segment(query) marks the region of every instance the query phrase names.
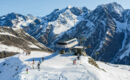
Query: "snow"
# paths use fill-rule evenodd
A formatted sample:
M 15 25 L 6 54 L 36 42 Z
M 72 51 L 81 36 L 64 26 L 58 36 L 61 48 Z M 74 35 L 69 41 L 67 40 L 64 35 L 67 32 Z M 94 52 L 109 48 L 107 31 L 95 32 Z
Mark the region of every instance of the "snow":
M 1 62 L 0 63 L 0 80 L 18 80 L 16 79 L 15 78 L 22 69 L 22 68 L 26 66 L 23 64 L 21 64 L 23 63 L 19 60 L 18 55 L 15 56 L 7 58 L 5 58 L 5 61 Z M 17 69 L 19 70 L 16 70 Z
M 87 56 L 81 56 L 81 60 L 76 62 L 78 63 L 75 65 L 72 64 L 73 60 L 77 57 L 75 56 L 66 54 L 62 55 L 58 54 L 58 52 L 53 53 L 34 51 L 33 52 L 32 50 L 31 55 L 26 56 L 26 55 L 22 53 L 15 56 L 6 58 L 4 59 L 0 59 L 0 76 L 1 76 L 0 80 L 130 80 L 130 66 L 123 66 L 117 65 L 117 66 L 113 64 L 113 65 L 102 63 L 104 62 L 97 62 L 97 63 L 101 69 L 99 69 L 92 65 L 88 63 L 88 58 L 91 58 Z M 46 59 L 42 62 L 41 61 L 40 69 L 41 67 L 40 72 L 37 68 L 37 64 L 39 60 L 41 60 L 42 56 L 43 57 Z M 33 58 L 35 60 L 34 69 L 32 69 L 32 62 Z M 26 68 L 30 69 L 29 70 L 28 75 L 26 72 Z M 5 66 L 4 64 L 5 62 Z M 117 67 L 118 66 L 120 67 Z M 125 68 L 127 69 L 124 69 Z M 105 70 L 102 70 L 103 69 Z
M 126 47 L 126 51 L 123 53 L 122 54 L 120 57 L 121 60 L 125 57 L 130 55 L 130 45 L 129 43 Z
M 114 19 L 115 22 L 117 27 L 117 32 L 121 32 L 125 30 L 126 30 L 127 26 L 127 22 L 122 23 L 118 21 L 117 21 Z
M 106 80 L 129 80 L 130 79 L 129 75 L 130 77 L 130 71 L 118 68 L 118 67 L 115 66 L 117 65 L 113 66 L 99 62 L 98 63 L 102 69 L 103 67 L 104 71 L 105 69 L 107 74 L 103 73 L 101 74 L 103 74 L 102 78 L 104 78 Z M 106 78 L 106 76 L 107 76 L 107 77 Z
M 23 50 L 17 47 L 13 46 L 8 46 L 0 43 L 0 52 L 4 51 L 11 52 L 23 52 Z
M 103 47 L 103 43 L 105 42 L 101 41 L 99 47 L 96 51 L 98 51 Z
M 23 29 L 20 27 L 24 27 L 22 26 L 26 27 L 31 23 L 33 23 L 36 18 L 36 17 L 27 16 L 26 19 L 26 20 L 22 17 L 17 17 L 16 19 L 12 20 L 11 20 L 15 29 L 17 30 L 18 29 Z
M 121 8 L 117 6 L 115 7 L 114 5 L 114 9 L 112 10 L 114 10 L 121 16 L 122 16 L 122 12 L 123 12 L 122 8 Z
M 55 21 L 47 23 L 50 25 L 51 24 L 55 26 L 53 32 L 55 34 L 61 34 L 61 33 L 66 31 L 73 27 L 74 27 L 75 23 L 77 23 L 78 22 L 77 17 L 78 16 L 74 16 L 76 15 L 72 14 L 70 10 L 66 10 L 64 13 L 60 14 L 58 19 Z M 62 21 L 63 18 L 67 23 L 65 24 L 61 23 Z
M 112 37 L 113 37 L 109 29 L 106 33 L 108 35 Z
M 86 25 L 87 27 L 92 28 L 93 28 L 94 25 L 93 22 L 92 22 L 88 20 L 86 21 L 88 21 Z
M 33 44 L 29 45 L 29 47 L 34 48 L 40 49 L 39 48 L 39 47 Z
M 69 8 L 69 9 L 73 7 L 70 5 L 66 7 Z
M 7 35 L 11 36 L 16 37 L 15 35 L 5 32 L 0 32 L 0 35 Z

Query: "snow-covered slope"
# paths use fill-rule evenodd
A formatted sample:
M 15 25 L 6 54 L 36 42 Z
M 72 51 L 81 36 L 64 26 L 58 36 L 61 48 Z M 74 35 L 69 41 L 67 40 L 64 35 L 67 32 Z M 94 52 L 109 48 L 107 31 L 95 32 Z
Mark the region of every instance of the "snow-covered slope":
M 22 53 L 15 56 L 6 58 L 4 59 L 0 59 L 0 80 L 129 80 L 130 78 L 130 66 L 117 65 L 111 64 L 106 64 L 102 62 L 97 62 L 97 63 L 100 68 L 100 69 L 92 65 L 88 62 L 90 57 L 87 56 L 85 57 L 82 56 L 80 61 L 79 62 L 78 60 L 76 65 L 73 65 L 73 61 L 76 57 L 77 56 L 67 55 L 61 55 L 57 54 L 57 52 L 52 54 L 45 52 L 38 52 L 34 51 L 30 53 L 32 54 L 28 56 Z M 40 68 L 40 72 L 37 68 L 37 64 L 40 59 L 43 57 L 46 59 L 42 62 L 41 63 Z M 35 60 L 34 69 L 32 69 L 32 63 L 33 58 Z M 26 71 L 27 67 L 29 70 L 27 75 Z

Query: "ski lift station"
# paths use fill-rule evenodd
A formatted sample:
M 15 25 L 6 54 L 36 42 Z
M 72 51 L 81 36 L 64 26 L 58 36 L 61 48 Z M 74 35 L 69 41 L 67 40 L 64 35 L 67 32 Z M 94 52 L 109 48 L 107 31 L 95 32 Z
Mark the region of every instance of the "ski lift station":
M 69 49 L 70 50 L 75 49 L 76 51 L 76 55 L 77 53 L 77 51 L 81 51 L 79 52 L 78 53 L 78 54 L 82 54 L 85 55 L 82 53 L 83 51 L 82 50 L 85 48 L 82 46 L 78 46 L 79 43 L 77 39 L 75 37 L 74 39 L 68 40 L 61 40 L 56 43 L 56 47 L 62 49 Z
M 56 45 L 57 48 L 64 48 L 62 49 L 68 48 L 72 48 L 76 46 L 77 44 L 78 46 L 78 41 L 75 37 L 74 39 L 68 40 L 65 41 L 65 40 L 58 41 Z

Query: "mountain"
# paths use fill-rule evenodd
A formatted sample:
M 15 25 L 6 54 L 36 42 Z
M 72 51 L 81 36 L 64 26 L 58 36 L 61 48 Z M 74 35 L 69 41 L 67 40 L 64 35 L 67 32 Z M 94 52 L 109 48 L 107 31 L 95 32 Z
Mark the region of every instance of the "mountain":
M 21 28 L 21 27 L 29 34 L 35 38 L 39 41 L 47 46 L 50 46 L 52 41 L 53 41 L 59 36 L 66 31 L 71 28 L 74 27 L 74 26 L 78 21 L 77 17 L 81 15 L 83 15 L 83 13 L 89 13 L 89 10 L 86 8 L 85 7 L 81 8 L 73 7 L 69 6 L 64 9 L 60 10 L 59 9 L 55 9 L 53 12 L 48 15 L 44 17 L 38 18 L 31 15 L 28 15 L 26 16 L 15 13 L 11 13 L 0 17 L 0 25 L 3 26 L 7 26 Z
M 105 80 L 129 80 L 130 78 L 130 66 L 122 65 L 111 64 L 98 61 L 94 61 L 91 57 L 87 56 L 81 56 L 81 60 L 79 61 L 77 60 L 75 65 L 73 65 L 73 60 L 76 59 L 76 56 L 68 54 L 62 54 L 52 53 L 52 54 L 45 52 L 32 51 L 30 56 L 27 56 L 23 54 L 19 54 L 14 56 L 3 59 L 0 59 L 0 79 L 3 80 Z M 40 72 L 37 68 L 38 61 L 41 60 L 41 57 L 44 57 L 44 61 L 40 63 Z M 35 60 L 33 65 L 32 63 L 33 58 Z M 26 71 L 28 67 L 28 74 Z M 33 67 L 31 66 L 34 66 L 34 70 Z
M 129 48 L 129 28 L 130 22 L 129 24 L 130 19 L 129 12 L 130 10 L 122 9 L 124 8 L 120 5 L 116 3 L 108 3 L 110 4 L 101 5 L 97 7 L 97 8 L 86 15 L 83 16 L 84 19 L 79 22 L 73 29 L 71 29 L 64 34 L 61 39 L 72 38 L 78 38 L 81 43 L 79 44 L 85 46 L 91 45 L 91 48 L 86 49 L 87 54 L 98 60 L 105 61 L 105 62 L 109 62 L 121 64 L 130 64 L 129 59 L 130 59 Z M 98 55 L 95 53 L 97 52 L 101 53 Z
M 4 26 L 3 26 L 1 27 L 0 28 L 0 58 L 6 57 L 16 54 L 20 53 L 26 50 L 41 50 L 46 51 L 50 51 L 52 50 L 46 47 L 42 44 L 40 43 L 35 39 L 24 31 L 24 30 L 16 28 L 12 28 Z
M 57 38 L 58 37 L 62 36 L 62 34 L 76 25 L 79 20 L 80 22 L 81 16 L 82 14 L 83 16 L 85 12 L 86 14 L 89 13 L 89 10 L 86 8 L 85 7 L 81 8 L 73 7 L 70 6 L 66 7 L 67 8 L 61 10 L 57 9 L 56 8 L 53 12 L 46 16 L 42 18 L 42 21 L 46 21 L 48 23 L 46 24 L 45 22 L 44 32 L 40 34 L 42 34 L 38 39 L 39 41 L 45 44 L 50 47 L 52 44 Z M 43 40 L 44 39 L 46 40 Z
M 97 60 L 114 63 L 121 64 L 130 64 L 129 60 L 130 58 L 129 41 L 130 33 L 129 35 L 130 28 L 129 30 L 130 22 L 130 9 L 125 9 L 119 4 L 115 2 L 112 3 L 99 5 L 94 10 L 90 10 L 85 7 L 80 8 L 76 7 L 73 7 L 69 6 L 63 9 L 56 9 L 48 15 L 43 17 L 38 18 L 31 15 L 26 16 L 15 13 L 11 13 L 0 17 L 0 25 L 3 26 L 8 26 L 14 28 L 14 27 L 22 29 L 40 42 L 49 47 L 55 50 L 56 50 L 55 45 L 56 42 L 62 39 L 63 40 L 69 39 L 76 38 L 78 39 L 80 43 L 79 45 L 87 46 L 91 46 L 91 48 L 87 48 L 86 50 L 87 54 L 91 56 Z M 99 53 L 98 55 L 95 53 Z

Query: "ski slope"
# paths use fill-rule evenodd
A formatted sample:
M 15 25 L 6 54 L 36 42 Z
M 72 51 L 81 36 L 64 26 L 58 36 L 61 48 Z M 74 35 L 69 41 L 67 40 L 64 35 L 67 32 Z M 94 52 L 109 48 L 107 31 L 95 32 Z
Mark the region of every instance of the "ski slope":
M 32 54 L 30 55 L 26 55 L 22 53 L 14 56 L 3 59 L 0 59 L 0 80 L 130 80 L 130 66 L 121 65 L 107 64 L 98 61 L 97 63 L 101 69 L 99 69 L 92 65 L 88 63 L 88 56 L 84 57 L 82 56 L 80 61 L 79 62 L 78 60 L 76 65 L 73 65 L 73 61 L 76 57 L 77 56 L 69 55 L 59 55 L 58 52 L 53 53 L 42 52 L 34 51 L 30 53 Z M 40 72 L 37 68 L 37 64 L 39 60 L 41 60 L 42 57 L 45 57 L 45 61 L 41 62 L 40 68 Z M 32 62 L 33 58 L 35 60 L 34 69 L 32 68 L 33 66 Z M 27 75 L 26 71 L 27 67 L 29 70 Z

